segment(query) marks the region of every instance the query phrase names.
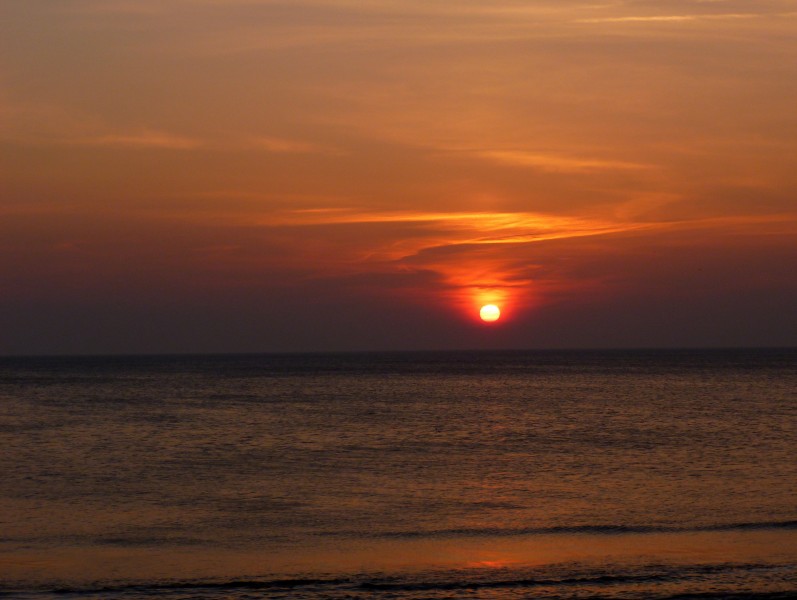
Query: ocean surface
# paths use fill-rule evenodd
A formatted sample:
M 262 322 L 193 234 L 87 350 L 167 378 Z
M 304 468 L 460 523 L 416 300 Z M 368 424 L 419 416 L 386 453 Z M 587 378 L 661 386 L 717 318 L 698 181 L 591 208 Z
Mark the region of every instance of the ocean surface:
M 797 598 L 797 350 L 688 351 L 465 352 L 287 355 L 37 358 L 0 358 L 0 598 L 330 599 L 513 598 L 582 599 Z

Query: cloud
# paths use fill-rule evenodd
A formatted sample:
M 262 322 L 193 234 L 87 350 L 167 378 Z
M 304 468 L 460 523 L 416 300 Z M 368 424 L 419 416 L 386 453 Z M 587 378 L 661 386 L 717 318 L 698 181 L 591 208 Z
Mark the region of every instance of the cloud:
M 509 166 L 538 168 L 545 171 L 560 172 L 585 172 L 601 170 L 613 170 L 644 169 L 652 167 L 645 164 L 621 161 L 574 157 L 557 154 L 511 150 L 478 150 L 471 152 L 471 155 L 488 160 L 495 163 Z
M 66 142 L 79 145 L 150 149 L 192 150 L 205 146 L 203 140 L 168 133 L 160 131 L 148 131 L 136 133 L 103 135 L 73 139 Z
M 195 149 L 205 146 L 206 142 L 201 139 L 154 128 L 115 127 L 96 116 L 84 111 L 71 110 L 51 102 L 26 102 L 20 99 L 0 95 L 0 137 L 3 141 L 28 145 L 67 145 L 153 149 L 167 149 L 186 150 Z
M 493 298 L 525 297 L 534 302 L 548 301 L 575 289 L 600 288 L 610 284 L 589 274 L 591 256 L 599 257 L 643 244 L 645 240 L 667 240 L 678 247 L 703 239 L 756 239 L 769 236 L 779 238 L 797 233 L 797 218 L 790 214 L 661 220 L 642 222 L 617 218 L 613 220 L 526 212 L 453 212 L 399 211 L 379 212 L 350 208 L 282 211 L 261 222 L 273 236 L 282 235 L 285 242 L 303 248 L 311 242 L 316 251 L 326 244 L 325 259 L 311 278 L 360 274 L 365 281 L 368 277 L 419 271 L 436 275 L 436 288 L 450 294 L 454 301 L 467 304 L 491 294 Z
M 581 19 L 574 20 L 577 23 L 646 23 L 669 22 L 687 22 L 707 20 L 751 19 L 760 17 L 763 15 L 751 13 L 733 13 L 729 14 L 665 15 L 639 16 L 627 16 L 605 17 Z
M 27 145 L 67 145 L 132 149 L 209 150 L 258 150 L 281 154 L 313 154 L 342 155 L 342 151 L 337 148 L 305 140 L 281 137 L 235 133 L 223 135 L 207 132 L 200 136 L 183 134 L 155 127 L 115 126 L 94 115 L 45 102 L 27 103 L 0 95 L 0 139 L 8 142 Z
M 277 228 L 293 228 L 312 227 L 317 238 L 324 238 L 323 228 L 357 227 L 361 229 L 382 226 L 380 235 L 375 239 L 370 239 L 360 252 L 371 261 L 388 261 L 401 260 L 431 248 L 523 244 L 559 239 L 604 235 L 650 226 L 578 217 L 522 212 L 447 212 L 403 211 L 380 212 L 351 209 L 320 209 L 315 210 L 281 211 L 261 221 L 262 225 Z M 413 228 L 413 235 L 408 234 L 407 226 Z M 361 230 L 353 239 L 363 234 Z M 390 225 L 398 226 L 391 230 Z
M 267 136 L 259 136 L 250 139 L 246 144 L 256 149 L 261 149 L 272 153 L 293 154 L 317 154 L 338 155 L 342 154 L 341 150 L 316 143 L 302 140 L 290 139 Z

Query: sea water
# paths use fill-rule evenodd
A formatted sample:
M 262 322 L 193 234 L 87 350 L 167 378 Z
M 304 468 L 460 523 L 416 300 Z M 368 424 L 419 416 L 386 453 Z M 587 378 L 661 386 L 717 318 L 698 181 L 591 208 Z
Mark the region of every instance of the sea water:
M 0 358 L 0 596 L 26 598 L 391 598 L 794 598 L 797 588 L 797 350 L 476 352 L 292 355 L 28 358 Z

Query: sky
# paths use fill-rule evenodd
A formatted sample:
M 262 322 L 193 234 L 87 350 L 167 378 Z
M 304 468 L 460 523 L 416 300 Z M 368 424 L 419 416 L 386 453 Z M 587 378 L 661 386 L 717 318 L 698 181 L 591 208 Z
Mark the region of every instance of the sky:
M 58 354 L 329 351 L 439 349 L 796 346 L 797 335 L 797 0 L 5 0 L 0 5 L 0 354 Z M 491 325 L 479 321 L 479 307 L 498 304 L 502 317 Z

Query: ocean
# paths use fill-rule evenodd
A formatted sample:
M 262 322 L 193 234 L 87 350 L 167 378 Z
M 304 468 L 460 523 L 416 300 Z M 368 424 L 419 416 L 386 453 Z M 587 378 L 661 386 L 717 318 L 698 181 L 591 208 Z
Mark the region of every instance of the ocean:
M 331 599 L 511 598 L 580 599 L 797 598 L 797 350 L 664 350 L 660 351 L 520 351 L 269 355 L 0 358 L 0 597 L 16 598 Z

